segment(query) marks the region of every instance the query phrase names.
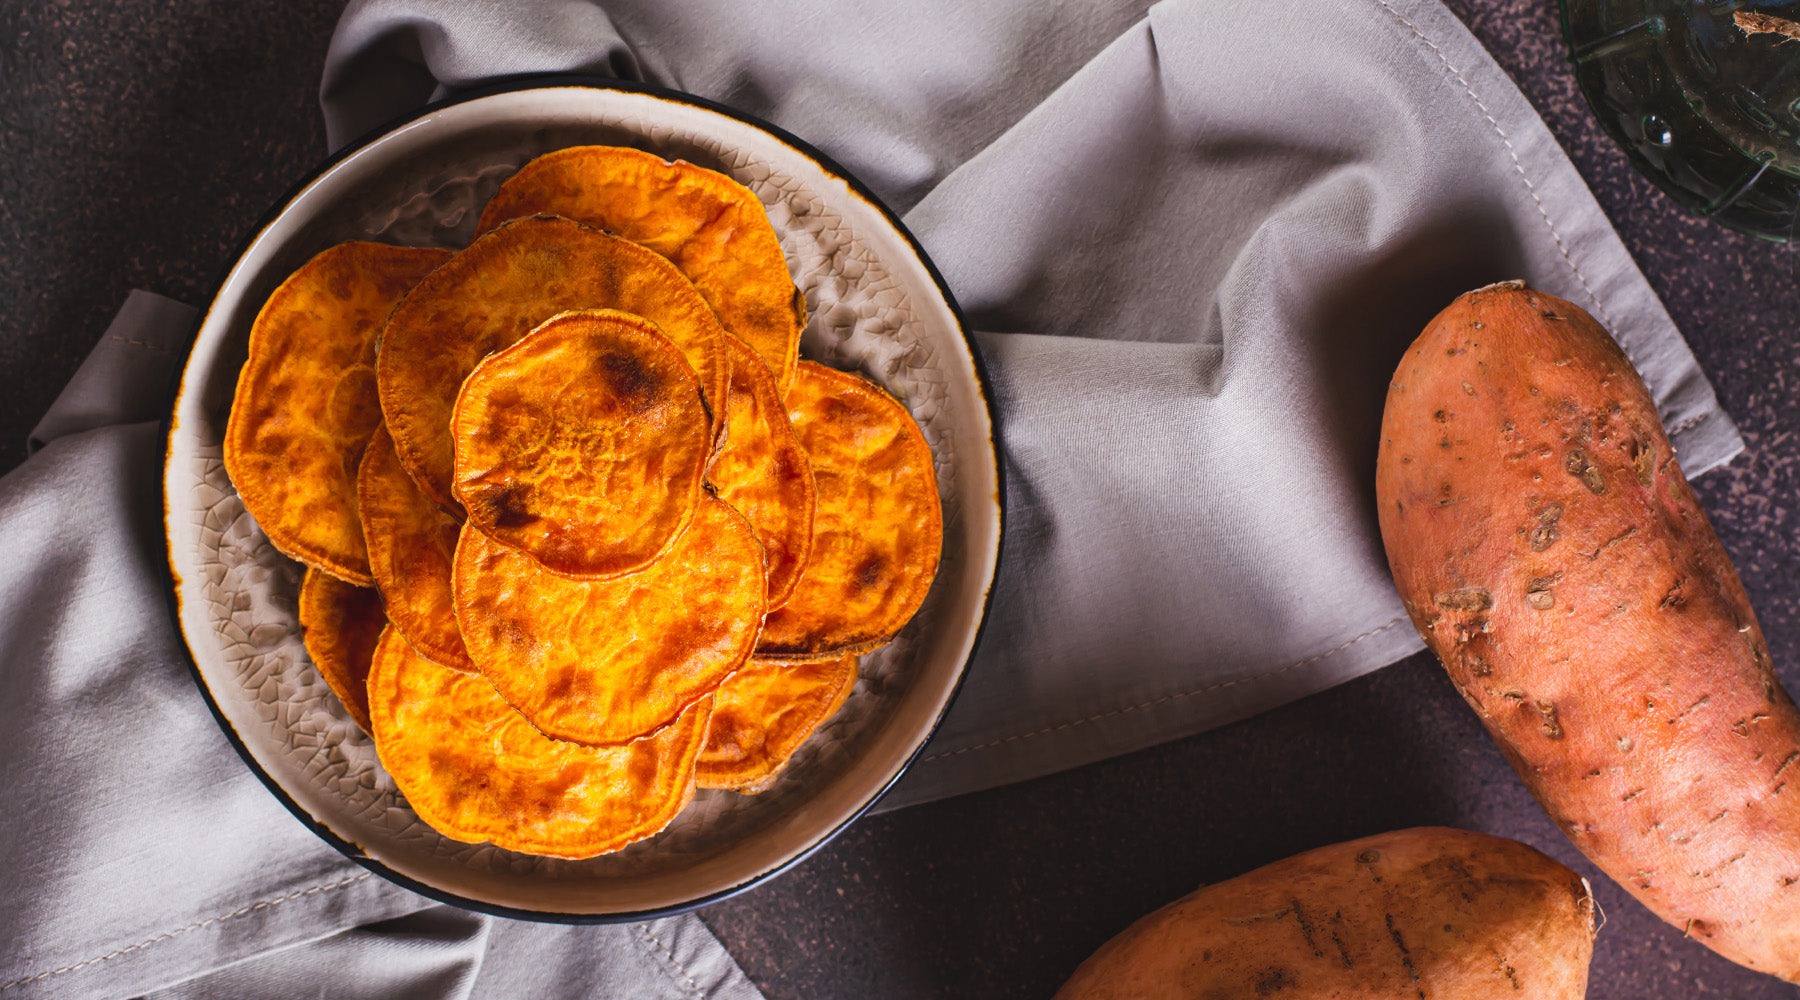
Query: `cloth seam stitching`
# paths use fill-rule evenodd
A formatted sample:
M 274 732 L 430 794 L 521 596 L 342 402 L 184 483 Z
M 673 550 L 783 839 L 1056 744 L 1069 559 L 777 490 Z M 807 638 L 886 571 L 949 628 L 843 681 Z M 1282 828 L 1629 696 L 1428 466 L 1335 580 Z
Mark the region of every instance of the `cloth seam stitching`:
M 246 915 L 257 910 L 269 908 L 300 897 L 338 888 L 372 877 L 370 872 L 365 872 L 335 882 L 314 886 L 273 899 L 260 901 L 231 912 L 194 923 L 92 959 L 19 979 L 0 985 L 2 991 L 106 961 L 147 947 L 187 932 Z
M 1687 419 L 1669 429 L 1667 433 L 1671 438 L 1696 426 L 1710 418 L 1713 414 L 1709 412 L 1703 412 Z
M 115 335 L 109 338 L 114 341 L 161 353 L 173 353 L 168 346 L 146 341 L 129 338 L 123 336 Z
M 673 966 L 680 975 L 681 980 L 686 984 L 688 994 L 698 1000 L 704 1000 L 705 994 L 683 964 L 677 959 L 666 945 L 650 931 L 647 924 L 639 924 L 636 928 L 640 935 L 652 943 L 661 954 L 666 965 Z M 669 974 L 668 969 L 664 968 L 665 975 Z
M 955 750 L 934 754 L 919 760 L 920 764 L 1049 734 L 1108 718 L 1153 707 L 1166 702 L 1199 695 L 1249 682 L 1270 678 L 1326 658 L 1389 629 L 1407 620 L 1407 616 L 1401 615 L 1381 626 L 1358 635 L 1329 650 L 1279 668 L 1187 691 L 1168 694 L 1137 704 L 1115 709 L 1082 719 L 1062 723 L 1041 729 Z
M 1452 64 L 1440 47 L 1415 24 L 1391 5 L 1388 0 L 1376 0 L 1380 5 L 1403 24 L 1436 55 L 1446 71 L 1457 81 L 1505 146 L 1516 172 L 1538 210 L 1559 251 L 1591 301 L 1608 331 L 1618 328 L 1600 299 L 1591 286 L 1585 274 L 1574 260 L 1527 173 L 1511 140 L 1461 71 Z M 1642 377 L 1642 369 L 1631 356 L 1622 342 L 1620 346 Z M 1655 389 L 1645 377 L 1646 386 L 1654 396 Z

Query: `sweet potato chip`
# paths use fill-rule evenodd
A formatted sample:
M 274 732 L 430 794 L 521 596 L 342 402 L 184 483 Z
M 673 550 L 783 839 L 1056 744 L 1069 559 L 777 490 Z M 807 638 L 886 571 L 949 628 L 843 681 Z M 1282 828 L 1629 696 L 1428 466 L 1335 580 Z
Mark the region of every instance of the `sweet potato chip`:
M 655 559 L 685 527 L 699 500 L 713 435 L 696 375 L 681 353 L 652 323 L 633 315 L 607 310 L 565 313 L 549 319 L 524 338 L 484 359 L 464 381 L 452 418 L 454 449 L 453 493 L 474 525 L 495 541 L 525 551 L 555 573 L 591 580 L 637 571 Z
M 904 626 L 925 599 L 938 567 L 942 532 L 940 504 L 930 448 L 909 412 L 879 387 L 857 376 L 802 360 L 787 398 L 791 423 L 812 464 L 816 493 L 813 546 L 807 563 L 787 603 L 768 615 L 756 657 L 807 661 L 837 654 L 866 652 L 887 641 Z
M 489 539 L 471 523 L 464 526 L 455 559 L 454 586 L 458 618 L 470 655 L 503 697 L 549 737 L 589 744 L 623 743 L 658 729 L 715 688 L 750 657 L 763 614 L 764 582 L 761 551 L 748 524 L 724 502 L 705 494 L 688 528 L 661 558 L 637 573 L 600 581 L 572 580 L 549 572 L 523 553 Z
M 666 259 L 641 246 L 560 217 L 534 216 L 514 220 L 479 238 L 425 280 L 396 307 L 384 330 L 376 367 L 382 412 L 403 464 L 428 495 L 447 510 L 461 513 L 451 494 L 453 452 L 449 422 L 459 387 L 481 359 L 520 340 L 541 322 L 568 310 L 613 308 L 647 318 L 679 348 L 698 375 L 706 404 L 721 428 L 729 370 L 720 323 L 692 285 Z
M 367 679 L 376 644 L 386 624 L 382 598 L 376 590 L 345 583 L 319 570 L 308 567 L 302 580 L 298 610 L 304 645 L 318 672 L 344 705 L 354 720 L 366 733 L 371 731 L 368 703 Z
M 697 765 L 696 783 L 699 788 L 731 789 L 753 794 L 767 788 L 796 751 L 848 698 L 857 676 L 857 657 L 847 656 L 824 661 L 792 662 L 753 659 L 723 683 L 715 693 L 706 741 Z
M 439 664 L 472 673 L 477 669 L 469 658 L 457 626 L 451 587 L 451 565 L 461 526 L 423 494 L 401 466 L 386 428 L 379 428 L 369 442 L 358 476 L 359 509 L 374 577 L 385 600 L 388 620 L 417 651 Z
M 662 830 L 692 796 L 694 762 L 704 741 L 711 700 L 699 699 L 671 724 L 647 739 L 615 747 L 587 747 L 549 739 L 508 706 L 484 678 L 443 667 L 422 656 L 391 628 L 381 638 L 368 683 L 376 747 L 382 763 L 418 816 L 444 836 L 467 842 L 487 841 L 509 850 L 565 858 L 584 858 L 615 850 Z
M 731 388 L 727 400 L 727 435 L 706 476 L 721 496 L 748 519 L 764 549 L 768 580 L 768 608 L 777 608 L 788 599 L 811 550 L 814 512 L 814 482 L 808 461 L 789 423 L 781 394 L 767 366 L 742 342 L 728 336 L 727 342 L 732 360 Z
M 251 327 L 248 358 L 239 376 L 224 442 L 225 466 L 247 509 L 278 551 L 353 584 L 373 586 L 356 510 L 355 475 L 365 444 L 381 418 L 374 373 L 377 334 L 398 299 L 449 256 L 449 251 L 351 242 L 328 248 L 303 265 L 271 294 Z
M 624 147 L 588 146 L 559 150 L 536 158 L 501 186 L 484 211 L 478 227 L 482 233 L 506 221 L 535 213 L 551 213 L 575 219 L 651 248 L 674 263 L 699 290 L 727 330 L 748 343 L 776 375 L 784 391 L 791 379 L 800 332 L 805 322 L 803 299 L 794 288 L 777 235 L 755 193 L 723 174 L 682 161 L 668 162 L 652 154 Z

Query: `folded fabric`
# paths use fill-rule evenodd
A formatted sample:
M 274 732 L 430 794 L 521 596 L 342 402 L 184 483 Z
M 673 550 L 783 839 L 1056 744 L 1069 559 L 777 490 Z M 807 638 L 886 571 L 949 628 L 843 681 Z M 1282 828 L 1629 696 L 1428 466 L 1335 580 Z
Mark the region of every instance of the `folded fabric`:
M 1040 775 L 1197 732 L 1314 692 L 1422 649 L 1390 584 L 1373 511 L 1373 463 L 1386 380 L 1405 345 L 1459 291 L 1518 276 L 1587 308 L 1619 338 L 1651 386 L 1690 476 L 1727 459 L 1743 446 L 1688 349 L 1552 136 L 1498 66 L 1437 0 L 1303 0 L 1274 9 L 1248 0 L 1170 0 L 1141 13 L 1138 4 L 914 3 L 869 10 L 788 0 L 759 4 L 538 0 L 508 5 L 504 17 L 467 0 L 356 0 L 338 26 L 321 91 L 334 143 L 470 84 L 525 72 L 576 71 L 631 77 L 705 96 L 767 119 L 823 149 L 900 210 L 959 298 L 993 379 L 1008 478 L 1006 548 L 987 631 L 955 707 L 883 809 Z
M 1195 732 L 1331 685 L 1419 648 L 1388 582 L 1372 510 L 1372 459 L 1386 375 L 1411 335 L 1459 290 L 1519 276 L 1592 310 L 1621 340 L 1652 387 L 1690 475 L 1726 459 L 1742 446 L 1683 342 L 1554 141 L 1504 75 L 1437 0 L 1295 0 L 1278 14 L 1245 0 L 1164 3 L 906 3 L 870 10 L 782 0 L 756 5 L 566 0 L 374 0 L 350 4 L 328 57 L 322 95 L 334 144 L 459 86 L 524 72 L 576 70 L 659 82 L 759 114 L 822 148 L 900 209 L 961 300 L 993 379 L 1009 480 L 1006 553 L 987 634 L 952 713 L 886 808 L 1017 780 Z M 437 906 L 343 861 L 279 808 L 232 753 L 195 692 L 167 607 L 161 548 L 158 421 L 191 314 L 168 301 L 136 295 L 33 437 L 35 454 L 0 482 L 0 540 L 17 568 L 1 585 L 0 789 L 8 867 L 0 877 L 0 996 L 273 995 L 343 985 L 348 995 L 755 996 L 755 990 L 694 917 L 615 928 L 560 928 L 502 922 Z

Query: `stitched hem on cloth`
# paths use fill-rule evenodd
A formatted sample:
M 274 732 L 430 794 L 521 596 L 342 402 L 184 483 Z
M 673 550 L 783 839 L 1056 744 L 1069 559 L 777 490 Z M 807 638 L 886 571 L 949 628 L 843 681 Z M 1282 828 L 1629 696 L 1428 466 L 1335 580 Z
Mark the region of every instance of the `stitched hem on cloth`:
M 184 933 L 240 917 L 302 897 L 343 887 L 372 877 L 372 873 L 364 872 L 333 882 L 295 891 L 283 896 L 250 904 L 234 911 L 191 924 L 89 960 L 0 984 L 0 992 L 107 961 L 146 948 Z
M 1511 140 L 1461 71 L 1452 64 L 1440 47 L 1415 24 L 1397 10 L 1386 0 L 1376 0 L 1378 4 L 1413 32 L 1415 36 L 1435 54 L 1446 70 L 1459 84 L 1506 147 L 1516 172 L 1538 210 L 1559 251 L 1586 293 L 1607 329 L 1614 329 L 1615 325 L 1583 272 L 1574 260 L 1529 177 Z
M 658 954 L 653 954 L 652 958 L 656 960 L 666 976 L 678 987 L 685 987 L 685 993 L 696 1000 L 705 1000 L 705 993 L 685 967 L 665 944 L 650 931 L 647 924 L 638 924 L 635 929 L 639 935 L 653 946 Z
M 1703 412 L 1687 419 L 1667 430 L 1667 436 L 1673 438 L 1678 435 L 1697 426 L 1712 416 L 1712 412 Z
M 1120 715 L 1153 707 L 1171 701 L 1192 697 L 1275 676 L 1322 660 L 1407 621 L 1407 616 L 1399 616 L 1385 624 L 1356 636 L 1329 650 L 1287 665 L 1260 673 L 1186 691 L 1167 694 L 1144 702 L 1115 709 L 1084 718 L 1060 723 L 1040 729 L 954 750 L 933 754 L 919 760 L 921 764 L 1050 734 Z
M 1605 329 L 1610 332 L 1618 329 L 1580 267 L 1576 264 L 1529 177 L 1510 139 L 1466 78 L 1448 59 L 1441 49 L 1410 20 L 1393 7 L 1387 0 L 1375 1 L 1413 32 L 1415 36 L 1435 53 L 1446 70 L 1458 82 L 1505 145 L 1516 171 L 1538 210 L 1557 247 L 1589 298 Z M 1636 370 L 1651 395 L 1655 395 L 1655 387 L 1624 343 L 1614 336 L 1615 341 Z M 1668 431 L 1670 437 L 1699 424 L 1712 415 L 1709 411 L 1687 419 Z
M 109 338 L 113 341 L 159 353 L 173 353 L 173 349 L 166 345 L 115 335 Z

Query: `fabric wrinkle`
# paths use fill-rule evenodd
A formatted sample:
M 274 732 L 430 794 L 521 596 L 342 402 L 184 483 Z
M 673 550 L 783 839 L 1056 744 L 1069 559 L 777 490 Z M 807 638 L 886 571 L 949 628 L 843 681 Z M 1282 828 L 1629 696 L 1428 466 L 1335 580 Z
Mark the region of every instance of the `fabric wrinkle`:
M 1585 291 L 1588 302 L 1603 325 L 1610 330 L 1617 328 L 1599 297 L 1591 287 L 1586 276 L 1574 260 L 1550 216 L 1518 155 L 1517 148 L 1463 73 L 1452 64 L 1441 48 L 1414 23 L 1385 0 L 1375 0 L 1378 4 L 1408 27 L 1441 61 L 1446 72 L 1457 81 L 1505 146 L 1512 163 L 1542 217 L 1544 222 L 1563 257 Z
M 881 810 L 994 787 L 1190 735 L 1338 684 L 1421 649 L 1394 594 L 1373 517 L 1370 483 L 1386 379 L 1409 337 L 1457 291 L 1513 276 L 1584 301 L 1630 350 L 1695 476 L 1743 447 L 1693 356 L 1551 134 L 1493 60 L 1437 0 L 1300 0 L 1273 33 L 1266 6 L 1242 0 L 955 4 L 926 0 L 868 12 L 788 0 L 745 8 L 720 1 L 352 0 L 333 35 L 318 91 L 332 148 L 437 96 L 526 73 L 580 72 L 680 87 L 768 118 L 847 165 L 897 210 L 951 286 L 991 376 L 1009 486 L 1007 538 L 986 632 L 955 705 Z M 451 912 L 353 866 L 290 817 L 233 754 L 195 691 L 162 591 L 159 423 L 192 309 L 136 292 L 34 433 L 32 458 L 0 480 L 0 533 L 22 565 L 0 590 L 8 748 L 0 751 L 14 864 L 0 875 L 0 934 L 33 964 L 0 955 L 0 997 L 139 994 L 185 982 L 161 1000 L 241 987 L 287 996 L 332 984 L 455 995 L 755 997 L 756 989 L 695 916 L 604 928 L 537 925 Z M 382 980 L 353 956 L 411 956 Z
M 682 988 L 693 1000 L 704 1000 L 704 993 L 694 979 L 666 945 L 657 937 L 648 924 L 639 924 L 633 929 L 652 951 L 653 956 L 663 968 L 670 981 Z
M 0 992 L 104 962 L 146 948 L 188 932 L 230 920 L 298 898 L 332 890 L 371 877 L 371 873 L 364 872 L 345 879 L 296 891 L 283 896 L 251 904 L 234 911 L 192 923 L 146 940 L 91 959 L 6 983 L 0 985 Z

